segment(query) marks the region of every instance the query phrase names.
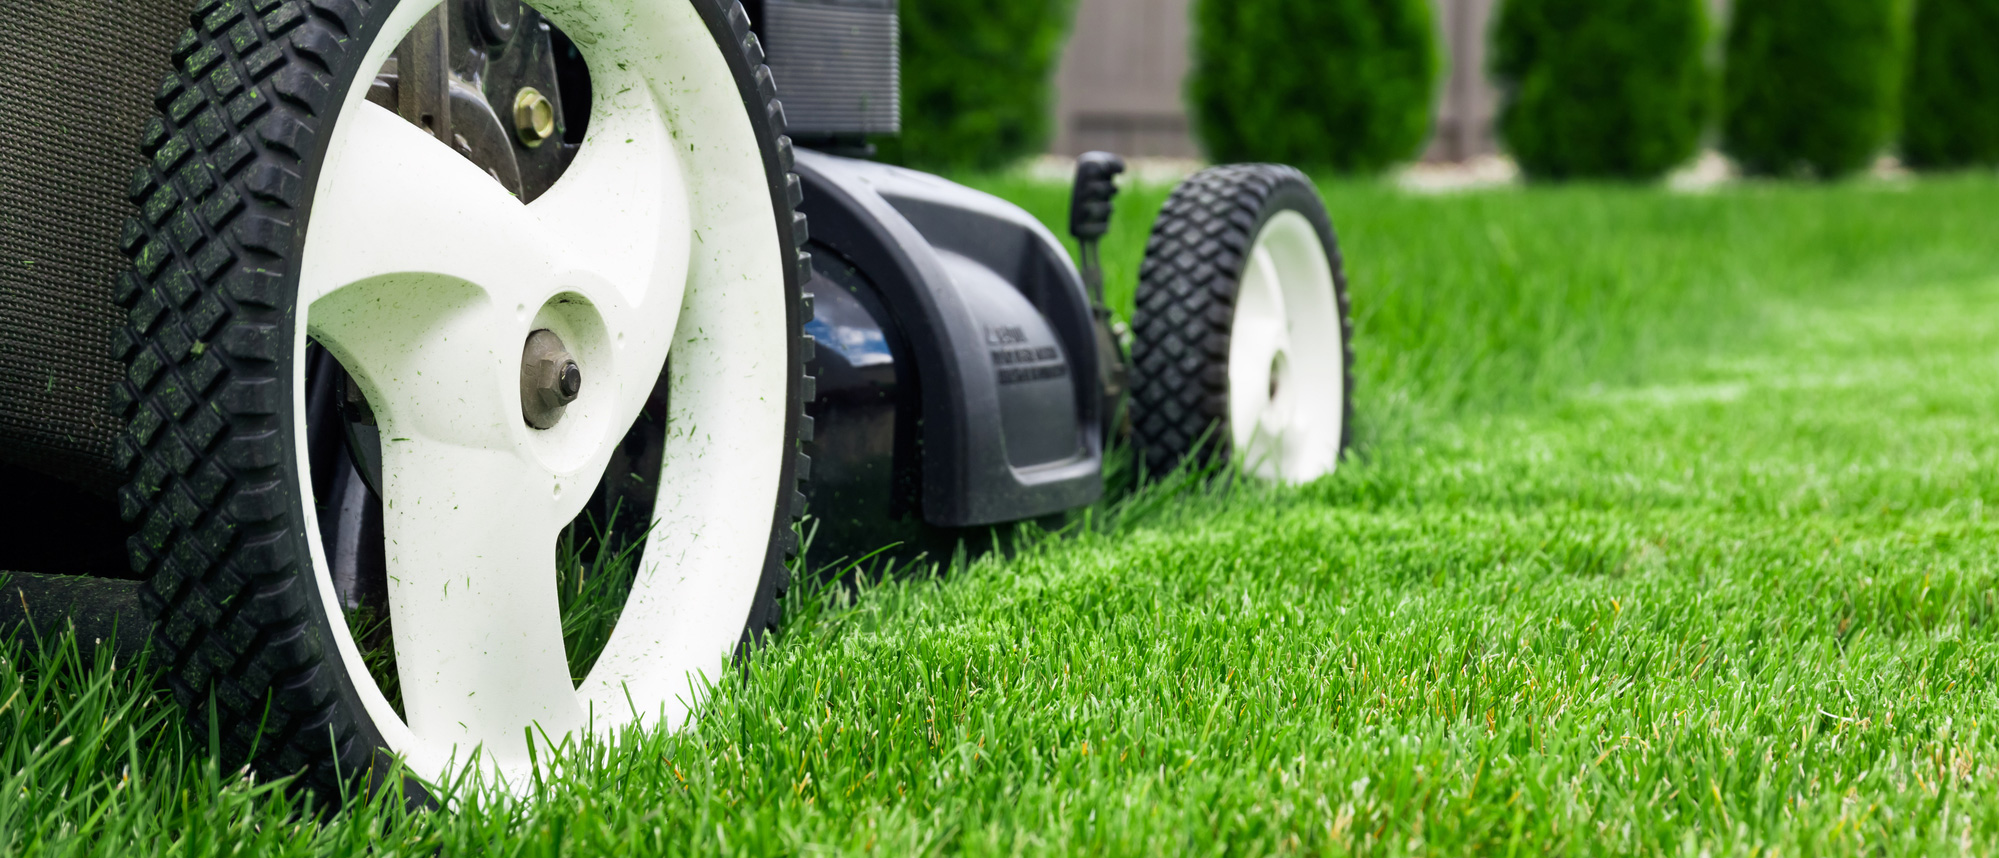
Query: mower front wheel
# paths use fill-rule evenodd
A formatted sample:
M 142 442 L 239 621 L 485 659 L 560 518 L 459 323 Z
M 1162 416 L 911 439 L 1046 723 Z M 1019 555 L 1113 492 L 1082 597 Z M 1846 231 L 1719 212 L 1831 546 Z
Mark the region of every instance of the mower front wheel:
M 1231 459 L 1249 474 L 1284 483 L 1303 483 L 1332 472 L 1350 441 L 1352 351 L 1346 282 L 1332 225 L 1321 198 L 1307 177 L 1289 166 L 1250 164 L 1210 168 L 1187 179 L 1171 194 L 1151 234 L 1137 287 L 1132 350 L 1135 380 L 1130 406 L 1135 444 L 1149 470 L 1163 473 L 1193 455 Z

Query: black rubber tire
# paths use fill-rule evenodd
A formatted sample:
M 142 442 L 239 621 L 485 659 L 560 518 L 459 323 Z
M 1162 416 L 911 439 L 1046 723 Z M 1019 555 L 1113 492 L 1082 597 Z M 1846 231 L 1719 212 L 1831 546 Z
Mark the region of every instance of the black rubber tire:
M 249 761 L 265 776 L 301 775 L 301 783 L 329 798 L 358 783 L 382 784 L 391 759 L 337 653 L 329 625 L 341 609 L 321 604 L 301 505 L 312 500 L 295 463 L 305 430 L 292 422 L 293 346 L 298 268 L 319 170 L 342 97 L 397 0 L 200 0 L 173 55 L 176 70 L 162 83 L 141 147 L 151 162 L 134 173 L 128 193 L 141 212 L 127 223 L 120 243 L 133 262 L 114 287 L 128 320 L 114 333 L 114 352 L 127 371 L 112 393 L 112 406 L 126 425 L 116 442 L 117 461 L 131 477 L 119 494 L 121 513 L 138 531 L 128 542 L 130 565 L 147 580 L 142 599 L 157 622 L 154 638 L 168 683 L 199 732 L 211 723 L 220 727 L 225 771 Z M 743 8 L 733 0 L 684 0 L 696 6 L 730 63 L 761 148 L 783 254 L 793 331 L 812 317 L 801 287 L 810 275 L 799 183 L 772 78 Z M 793 337 L 786 457 L 765 569 L 741 640 L 750 645 L 776 627 L 805 498 L 796 484 L 810 469 L 795 440 L 811 431 L 802 407 L 812 388 L 804 369 L 809 339 Z
M 1341 451 L 1350 446 L 1352 431 L 1353 350 L 1346 277 L 1331 221 L 1314 186 L 1302 172 L 1284 165 L 1242 164 L 1208 168 L 1188 178 L 1170 194 L 1148 240 L 1135 297 L 1132 352 L 1134 381 L 1130 404 L 1134 445 L 1149 473 L 1166 473 L 1198 451 L 1204 461 L 1225 461 L 1229 453 L 1228 400 L 1228 360 L 1237 286 L 1256 238 L 1270 219 L 1284 210 L 1302 213 L 1319 232 L 1332 266 L 1342 338 L 1345 375 Z

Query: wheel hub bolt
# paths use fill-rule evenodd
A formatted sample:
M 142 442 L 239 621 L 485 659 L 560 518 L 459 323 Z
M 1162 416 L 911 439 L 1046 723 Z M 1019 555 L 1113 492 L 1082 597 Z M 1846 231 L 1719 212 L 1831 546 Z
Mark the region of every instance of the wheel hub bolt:
M 558 389 L 563 400 L 563 404 L 574 400 L 580 391 L 581 379 L 580 368 L 573 360 L 564 364 L 558 380 Z
M 520 372 L 520 388 L 523 419 L 531 426 L 538 429 L 552 428 L 562 417 L 567 406 L 579 397 L 582 381 L 580 367 L 561 340 L 553 331 L 542 329 L 530 333 L 525 344 Z

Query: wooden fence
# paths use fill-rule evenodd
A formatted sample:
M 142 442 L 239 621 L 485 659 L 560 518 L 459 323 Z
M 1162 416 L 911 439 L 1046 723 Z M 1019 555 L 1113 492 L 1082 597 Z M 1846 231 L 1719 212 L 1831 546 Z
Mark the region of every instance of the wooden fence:
M 1182 83 L 1188 67 L 1188 0 L 1081 0 L 1077 22 L 1058 71 L 1057 132 L 1052 151 L 1071 155 L 1094 149 L 1106 149 L 1136 156 L 1198 157 L 1182 98 Z M 1456 161 L 1496 150 L 1492 121 L 1498 93 L 1485 77 L 1485 31 L 1496 0 L 1435 0 L 1444 63 L 1433 136 L 1425 158 Z

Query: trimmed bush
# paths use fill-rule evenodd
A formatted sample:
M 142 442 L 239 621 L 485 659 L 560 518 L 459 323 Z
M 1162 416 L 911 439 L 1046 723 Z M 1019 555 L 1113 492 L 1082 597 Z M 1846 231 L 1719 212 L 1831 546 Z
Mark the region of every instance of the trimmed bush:
M 883 160 L 935 171 L 992 170 L 1045 150 L 1052 128 L 1053 71 L 1073 18 L 1074 0 L 902 0 L 899 6 L 902 104 L 902 135 L 877 141 Z
M 1416 155 L 1428 135 L 1438 62 L 1434 22 L 1429 0 L 1195 0 L 1193 66 L 1187 89 L 1196 132 L 1211 159 L 1220 162 L 1266 161 L 1339 172 L 1371 172 Z
M 1899 69 L 1907 22 L 1902 0 L 1737 0 L 1726 46 L 1723 148 L 1750 174 L 1805 174 L 1835 178 L 1867 167 L 1890 139 L 1897 111 Z
M 1915 11 L 1901 132 L 1903 158 L 1913 167 L 1944 168 L 1999 164 L 1999 0 L 1921 0 Z
M 1694 155 L 1711 112 L 1712 88 L 1704 57 L 1708 30 L 1704 0 L 1504 0 L 1494 30 L 1494 69 L 1506 93 L 1498 128 L 1503 141 L 1527 177 L 1551 179 L 1590 178 L 1656 179 Z

